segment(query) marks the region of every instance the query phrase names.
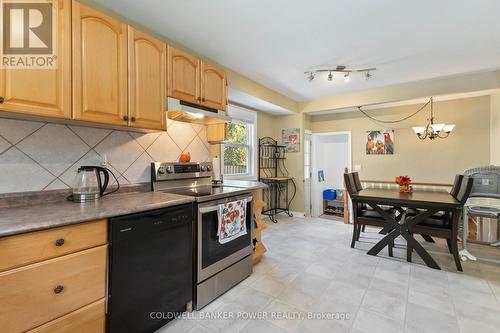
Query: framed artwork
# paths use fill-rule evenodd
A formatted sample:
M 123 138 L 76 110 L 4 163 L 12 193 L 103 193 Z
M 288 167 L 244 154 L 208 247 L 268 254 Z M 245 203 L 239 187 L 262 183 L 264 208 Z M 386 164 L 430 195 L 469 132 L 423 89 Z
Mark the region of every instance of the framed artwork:
M 325 180 L 324 175 L 324 171 L 322 170 L 318 170 L 318 182 L 324 182 Z
M 285 147 L 285 151 L 288 152 L 300 152 L 300 128 L 293 128 L 291 129 L 283 129 L 282 132 L 282 142 Z
M 366 146 L 366 155 L 394 155 L 394 130 L 386 130 L 380 131 L 367 131 Z

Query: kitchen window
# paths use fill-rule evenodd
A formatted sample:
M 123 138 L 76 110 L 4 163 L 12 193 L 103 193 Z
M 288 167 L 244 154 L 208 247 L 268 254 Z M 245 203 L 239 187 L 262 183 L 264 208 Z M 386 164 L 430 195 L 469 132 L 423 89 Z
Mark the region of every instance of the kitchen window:
M 229 105 L 228 113 L 232 120 L 228 125 L 228 130 L 227 141 L 223 146 L 224 175 L 230 178 L 250 178 L 254 176 L 255 146 L 255 128 L 256 112 L 248 110 L 243 108 Z

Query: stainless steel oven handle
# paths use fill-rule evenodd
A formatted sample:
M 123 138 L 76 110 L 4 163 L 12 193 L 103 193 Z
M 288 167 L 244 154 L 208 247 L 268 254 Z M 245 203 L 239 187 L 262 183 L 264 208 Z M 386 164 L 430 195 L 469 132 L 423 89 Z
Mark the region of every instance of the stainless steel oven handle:
M 206 213 L 218 210 L 223 204 L 217 204 L 219 205 L 204 207 L 199 207 L 199 212 L 203 214 Z M 251 196 L 247 196 L 249 197 L 241 198 L 236 199 L 239 200 L 247 200 L 247 202 L 249 202 L 253 200 L 253 197 Z M 232 202 L 230 201 L 229 201 L 227 202 Z
M 199 208 L 199 212 L 203 214 L 206 213 L 214 211 L 217 211 L 220 207 L 222 205 L 218 205 L 214 206 L 204 207 Z

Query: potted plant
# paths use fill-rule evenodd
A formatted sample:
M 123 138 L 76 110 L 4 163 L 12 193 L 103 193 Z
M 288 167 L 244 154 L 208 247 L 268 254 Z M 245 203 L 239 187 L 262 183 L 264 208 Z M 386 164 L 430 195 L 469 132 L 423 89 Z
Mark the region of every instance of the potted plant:
M 411 186 L 411 179 L 410 177 L 406 175 L 407 176 L 397 176 L 395 180 L 395 181 L 399 186 L 399 191 L 402 193 L 410 193 L 412 189 Z

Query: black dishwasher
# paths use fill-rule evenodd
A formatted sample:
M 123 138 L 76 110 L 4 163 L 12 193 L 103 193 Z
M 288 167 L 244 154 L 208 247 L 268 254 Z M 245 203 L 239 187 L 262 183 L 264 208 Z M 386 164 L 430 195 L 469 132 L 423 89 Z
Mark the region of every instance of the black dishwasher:
M 192 300 L 193 266 L 193 207 L 191 203 L 152 211 L 119 217 L 110 219 L 109 227 L 110 261 L 108 293 L 108 305 L 107 332 L 131 332 L 153 332 L 172 319 L 172 314 L 186 310 L 186 304 Z

